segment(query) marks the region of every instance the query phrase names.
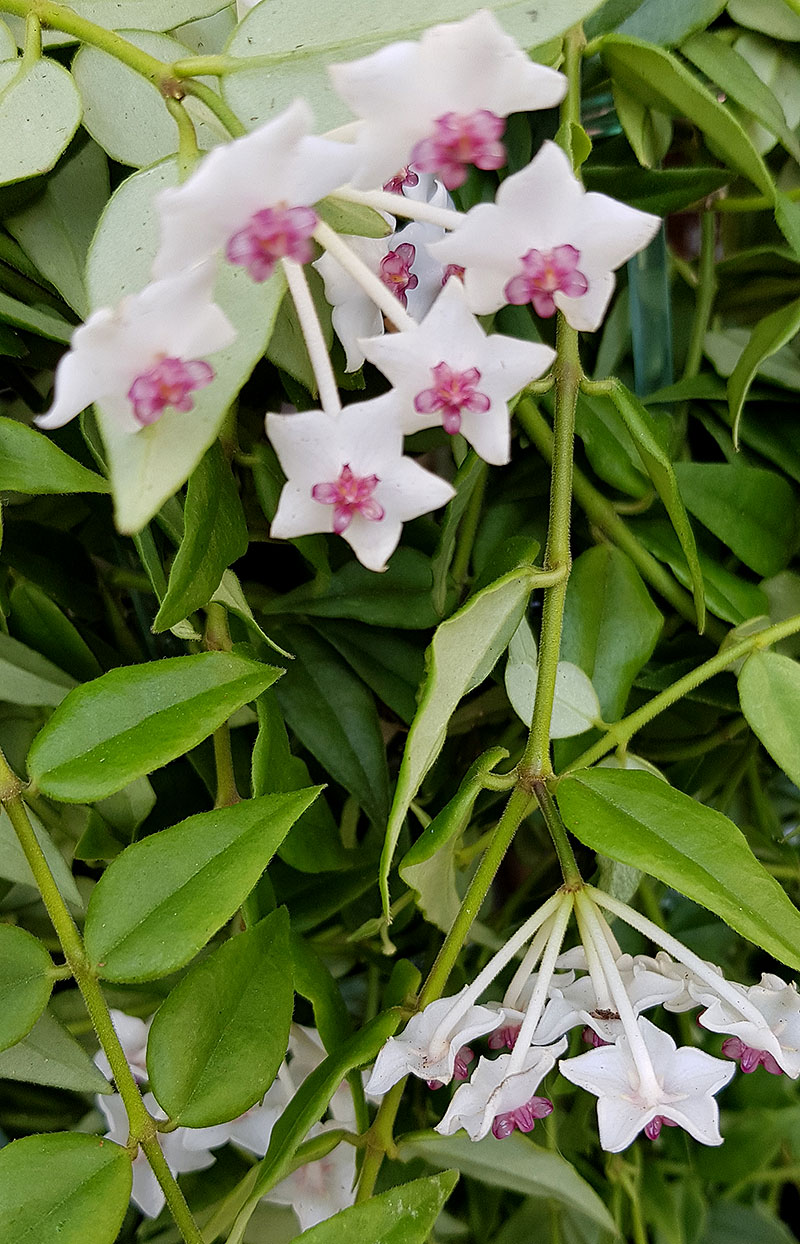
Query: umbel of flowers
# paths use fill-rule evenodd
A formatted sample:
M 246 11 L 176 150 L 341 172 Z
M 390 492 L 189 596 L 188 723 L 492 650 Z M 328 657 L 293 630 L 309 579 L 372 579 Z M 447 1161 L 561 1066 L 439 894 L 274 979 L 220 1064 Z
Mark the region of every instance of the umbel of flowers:
M 448 1136 L 462 1128 L 474 1142 L 491 1133 L 498 1138 L 532 1130 L 537 1120 L 553 1112 L 552 1102 L 539 1092 L 543 1079 L 556 1067 L 565 1078 L 596 1096 L 600 1144 L 611 1153 L 626 1149 L 640 1132 L 654 1141 L 664 1126 L 682 1128 L 704 1145 L 722 1144 L 716 1095 L 732 1078 L 737 1064 L 748 1074 L 760 1066 L 772 1074 L 800 1077 L 800 998 L 796 986 L 768 973 L 752 987 L 726 981 L 717 965 L 702 960 L 679 941 L 623 903 L 591 886 L 563 887 L 526 920 L 472 982 L 455 995 L 432 1002 L 409 1021 L 402 1035 L 388 1040 L 377 1060 L 366 1090 L 381 1094 L 411 1073 L 437 1088 L 454 1081 L 458 1085 L 436 1130 Z M 672 1037 L 641 1014 L 659 1005 L 672 1012 L 703 1008 L 697 1019 L 701 1028 L 726 1035 L 718 1058 L 695 1046 L 677 1046 Z M 622 954 L 603 910 L 624 921 L 661 947 L 656 956 Z M 566 1058 L 568 1032 L 579 1027 L 588 1051 Z M 504 992 L 485 998 L 504 969 L 522 956 Z M 564 953 L 563 940 L 574 914 L 580 941 Z M 486 1052 L 479 1053 L 478 1042 L 486 1038 Z
M 506 304 L 529 304 L 541 318 L 560 312 L 572 327 L 597 330 L 614 289 L 614 271 L 653 238 L 659 219 L 601 194 L 585 192 L 562 149 L 546 141 L 528 167 L 504 179 L 495 199 L 464 214 L 454 210 L 447 191 L 462 185 L 470 168 L 501 169 L 507 160 L 502 136 L 510 113 L 553 107 L 565 96 L 566 80 L 558 71 L 533 63 L 488 12 L 482 11 L 459 23 L 433 27 L 417 42 L 398 42 L 356 62 L 330 67 L 333 86 L 355 114 L 352 143 L 312 134 L 312 112 L 302 99 L 250 134 L 210 151 L 183 184 L 158 196 L 160 239 L 150 286 L 90 315 L 57 368 L 54 403 L 38 424 L 57 428 L 96 400 L 132 435 L 141 435 L 167 413 L 180 412 L 189 434 L 197 391 L 214 388 L 216 355 L 230 345 L 235 331 L 214 300 L 214 279 L 220 263 L 244 269 L 255 283 L 268 280 L 279 266 L 285 274 L 317 382 L 321 409 L 292 415 L 267 414 L 266 428 L 287 478 L 272 527 L 272 536 L 286 539 L 320 531 L 342 535 L 365 566 L 380 571 L 397 545 L 404 522 L 444 505 L 454 495 L 452 486 L 403 454 L 404 436 L 430 426 L 461 434 L 487 462 L 503 466 L 510 458 L 510 412 L 516 395 L 549 369 L 555 354 L 547 345 L 486 333 L 474 316 L 494 313 Z M 317 261 L 350 371 L 369 360 L 392 385 L 382 397 L 343 408 L 303 267 L 313 258 L 313 242 L 324 252 Z M 324 223 L 314 205 L 336 197 L 382 212 L 392 232 L 387 238 L 345 238 Z M 397 230 L 398 217 L 412 222 Z

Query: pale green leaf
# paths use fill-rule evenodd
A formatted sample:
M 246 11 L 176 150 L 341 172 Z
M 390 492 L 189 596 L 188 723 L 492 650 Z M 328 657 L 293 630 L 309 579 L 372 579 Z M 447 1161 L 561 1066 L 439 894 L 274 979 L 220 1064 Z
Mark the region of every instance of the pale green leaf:
M 10 1048 L 0 1052 L 0 1078 L 36 1084 L 81 1093 L 111 1094 L 112 1087 L 85 1050 L 49 1010 L 45 1010 L 25 1037 Z M 0 1241 L 2 1237 L 2 1223 L 0 1219 Z
M 778 39 L 793 41 L 800 41 L 800 14 L 793 10 L 785 0 L 728 0 L 728 11 L 731 18 L 743 26 L 754 29 Z
M 769 314 L 756 325 L 728 380 L 728 398 L 730 415 L 733 431 L 734 444 L 738 446 L 739 426 L 747 394 L 765 359 L 773 355 L 795 337 L 800 330 L 800 298 Z
M 0 924 L 0 1050 L 13 1045 L 28 1033 L 46 1006 L 53 986 L 52 961 L 43 944 L 24 929 L 10 925 Z
M 749 725 L 775 761 L 796 785 L 800 785 L 800 736 L 797 731 L 800 718 L 800 665 L 790 657 L 772 652 L 755 652 L 745 661 L 739 676 L 739 691 L 742 710 Z
M 116 30 L 165 31 L 184 23 L 215 14 L 228 4 L 230 0 L 171 0 L 166 4 L 161 0 L 71 0 L 69 8 L 80 16 L 108 29 Z M 75 42 L 75 36 L 53 29 L 42 32 L 45 46 L 61 46 Z M 9 25 L 21 46 L 24 38 L 24 19 L 7 18 Z
M 52 59 L 40 59 L 27 66 L 22 62 L 0 61 L 0 185 L 16 182 L 49 171 L 69 144 L 81 120 L 81 105 L 79 93 L 70 73 Z
M 44 657 L 8 635 L 0 632 L 0 694 L 3 700 L 22 705 L 56 707 L 76 684 L 75 680 L 59 669 Z

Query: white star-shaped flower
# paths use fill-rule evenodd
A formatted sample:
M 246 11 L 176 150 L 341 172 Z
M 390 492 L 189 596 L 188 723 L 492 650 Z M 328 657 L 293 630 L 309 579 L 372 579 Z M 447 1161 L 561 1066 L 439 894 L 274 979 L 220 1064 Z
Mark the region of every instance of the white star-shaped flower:
M 403 437 L 400 419 L 400 398 L 392 391 L 377 398 L 348 406 L 335 417 L 314 410 L 292 415 L 267 414 L 267 431 L 287 478 L 271 528 L 273 538 L 290 538 L 317 532 L 336 532 L 346 539 L 364 566 L 381 571 L 400 540 L 402 523 L 442 506 L 455 495 L 452 486 L 403 455 Z
M 613 1003 L 600 1004 L 592 977 L 587 975 L 562 988 L 552 990 L 552 994 L 536 1032 L 536 1042 L 547 1043 L 579 1024 L 589 1025 L 605 1043 L 614 1041 L 620 1033 L 622 1025 Z M 635 1014 L 659 1005 L 678 995 L 683 987 L 680 981 L 668 978 L 658 971 L 652 971 L 625 953 L 615 961 Z
M 449 433 L 461 432 L 482 458 L 495 465 L 509 462 L 510 453 L 509 401 L 531 380 L 542 375 L 556 356 L 550 347 L 500 335 L 487 336 L 467 306 L 461 281 L 452 276 L 419 327 L 359 341 L 366 358 L 377 366 L 406 400 L 402 426 L 406 434 L 441 424 Z
M 158 1142 L 173 1175 L 204 1169 L 216 1161 L 207 1144 L 202 1148 L 189 1148 L 185 1142 L 194 1130 L 180 1127 L 171 1132 L 157 1134 Z M 165 1205 L 165 1195 L 143 1152 L 139 1149 L 132 1163 L 132 1185 L 131 1200 L 148 1218 L 155 1218 Z M 129 1127 L 127 1115 L 121 1096 L 114 1095 L 97 1097 L 97 1104 L 105 1116 L 108 1126 L 106 1138 L 124 1146 L 128 1143 Z M 143 1100 L 148 1112 L 156 1119 L 163 1120 L 166 1116 L 151 1093 L 145 1093 Z M 227 1137 L 221 1134 L 214 1144 L 222 1144 Z M 224 1129 L 197 1129 L 208 1133 Z
M 353 147 L 310 134 L 313 118 L 307 103 L 298 99 L 287 110 L 249 134 L 213 149 L 183 185 L 162 191 L 156 200 L 161 223 L 161 244 L 152 269 L 156 277 L 172 275 L 223 251 L 229 262 L 247 267 L 254 280 L 266 280 L 279 259 L 286 256 L 302 263 L 311 259 L 310 236 L 317 222 L 313 204 L 349 180 L 356 157 Z
M 680 984 L 681 988 L 670 998 L 664 999 L 663 1004 L 666 1010 L 677 1013 L 695 1009 L 701 1002 L 692 992 L 690 987 L 699 988 L 701 992 L 710 992 L 710 986 L 686 966 L 674 960 L 662 949 L 653 957 L 642 955 L 635 956 L 634 963 L 652 972 L 658 972 L 663 976 Z M 704 961 L 709 971 L 723 978 L 722 970 L 717 965 L 709 961 Z
M 190 412 L 194 403 L 193 392 L 213 382 L 214 370 L 205 357 L 231 344 L 237 334 L 224 312 L 212 301 L 214 266 L 207 263 L 170 278 L 153 282 L 138 293 L 124 297 L 116 307 L 98 309 L 73 333 L 71 348 L 60 360 L 55 373 L 55 397 L 51 409 L 34 421 L 42 428 L 61 427 L 95 401 L 102 401 L 105 409 L 133 434 L 158 419 L 169 408 Z
M 718 1107 L 713 1095 L 731 1080 L 735 1067 L 696 1048 L 677 1047 L 671 1037 L 644 1018 L 636 1021 L 654 1069 L 656 1083 L 651 1092 L 640 1088 L 640 1077 L 625 1033 L 619 1036 L 616 1044 L 603 1046 L 559 1063 L 560 1071 L 569 1081 L 598 1096 L 597 1114 L 601 1146 L 608 1152 L 618 1152 L 628 1147 L 640 1131 L 644 1130 L 649 1139 L 655 1139 L 664 1123 L 680 1126 L 701 1143 L 715 1146 L 722 1143 L 718 1125 Z
M 742 1050 L 731 1049 L 731 1056 L 741 1058 L 743 1069 L 752 1070 L 747 1061 L 745 1051 L 761 1051 L 774 1059 L 780 1069 L 793 1079 L 800 1077 L 800 995 L 794 983 L 788 984 L 774 974 L 764 973 L 759 984 L 747 987 L 739 985 L 733 987 L 763 1016 L 763 1024 L 745 1017 L 727 1000 L 714 996 L 711 986 L 690 986 L 693 996 L 708 1007 L 698 1018 L 698 1022 L 705 1028 L 715 1032 L 730 1034 L 741 1042 Z
M 503 1012 L 481 1006 L 471 1006 L 464 1010 L 458 1002 L 466 991 L 466 986 L 459 994 L 434 1001 L 410 1019 L 401 1036 L 389 1038 L 379 1054 L 366 1088 L 367 1093 L 383 1093 L 409 1073 L 427 1081 L 435 1080 L 445 1084 L 453 1078 L 456 1057 L 463 1045 L 494 1030 L 503 1020 Z
M 341 1143 L 323 1158 L 300 1166 L 271 1190 L 264 1199 L 271 1203 L 292 1207 L 303 1232 L 352 1205 L 355 1199 L 356 1151 L 352 1145 Z M 315 1125 L 308 1134 L 309 1138 L 320 1135 L 341 1125 L 335 1121 Z
M 444 1116 L 434 1130 L 449 1136 L 463 1127 L 473 1141 L 478 1141 L 494 1129 L 496 1135 L 507 1135 L 516 1127 L 523 1131 L 531 1131 L 535 1119 L 544 1117 L 552 1111 L 552 1103 L 536 1096 L 539 1085 L 566 1047 L 567 1041 L 563 1039 L 547 1047 L 532 1047 L 527 1051 L 520 1072 L 510 1072 L 511 1054 L 501 1055 L 493 1060 L 482 1057 L 471 1079 L 457 1089 Z
M 335 88 L 362 121 L 356 144 L 360 157 L 353 184 L 366 187 L 383 184 L 407 164 L 440 175 L 451 190 L 464 180 L 469 163 L 482 168 L 498 168 L 506 162 L 502 145 L 503 121 L 509 114 L 554 106 L 560 102 L 566 91 L 566 79 L 554 70 L 533 63 L 488 11 L 482 10 L 463 21 L 427 29 L 419 42 L 397 42 L 357 61 L 328 67 Z
M 477 315 L 491 313 L 508 303 L 532 303 L 538 315 L 549 316 L 559 309 L 574 328 L 591 332 L 599 327 L 615 286 L 614 270 L 650 242 L 661 222 L 658 217 L 639 211 L 602 194 L 585 191 L 573 173 L 567 156 L 556 144 L 546 141 L 528 167 L 502 181 L 494 203 L 474 206 L 448 237 L 430 246 L 431 253 L 445 264 L 453 263 L 465 268 L 464 281 L 468 304 Z

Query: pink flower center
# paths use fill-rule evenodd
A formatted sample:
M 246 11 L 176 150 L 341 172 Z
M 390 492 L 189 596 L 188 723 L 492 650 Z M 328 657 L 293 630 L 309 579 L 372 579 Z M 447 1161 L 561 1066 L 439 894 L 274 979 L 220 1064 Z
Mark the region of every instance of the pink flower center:
M 168 406 L 182 412 L 193 410 L 194 402 L 192 392 L 211 383 L 215 374 L 211 366 L 203 360 L 184 361 L 175 357 L 163 357 L 152 368 L 136 377 L 131 385 L 127 395 L 133 406 L 134 417 L 143 427 L 156 422 Z
M 647 1138 L 653 1141 L 658 1137 L 663 1126 L 674 1127 L 679 1126 L 675 1122 L 663 1116 L 659 1115 L 645 1125 L 644 1132 Z
M 442 286 L 446 285 L 451 276 L 463 281 L 465 274 L 465 267 L 460 265 L 451 263 L 446 266 L 443 272 L 442 279 Z
M 535 1125 L 535 1121 L 551 1114 L 553 1110 L 552 1102 L 545 1098 L 534 1096 L 525 1104 L 510 1111 L 495 1116 L 492 1125 L 492 1134 L 498 1139 L 506 1138 L 516 1129 L 526 1133 L 532 1131 Z
M 607 1046 L 610 1043 L 602 1039 L 594 1029 L 587 1025 L 582 1031 L 582 1040 L 587 1044 L 595 1048 Z
M 422 171 L 438 175 L 448 190 L 458 188 L 466 179 L 469 164 L 484 170 L 492 170 L 502 167 L 506 162 L 506 152 L 503 143 L 499 141 L 505 130 L 505 119 L 487 110 L 478 110 L 466 115 L 447 113 L 435 120 L 433 134 L 417 143 L 411 152 L 411 162 Z
M 751 1074 L 761 1065 L 772 1075 L 782 1075 L 783 1071 L 773 1056 L 767 1051 L 758 1050 L 743 1043 L 738 1037 L 733 1036 L 728 1038 L 722 1043 L 722 1055 L 739 1062 L 742 1073 Z
M 434 386 L 417 394 L 414 399 L 414 409 L 423 415 L 442 411 L 442 421 L 445 431 L 452 435 L 460 431 L 462 410 L 485 413 L 492 403 L 487 395 L 478 391 L 476 387 L 481 377 L 481 372 L 476 368 L 470 368 L 462 372 L 451 369 L 445 362 L 440 362 L 432 370 Z
M 458 1081 L 466 1081 L 469 1077 L 469 1065 L 475 1058 L 474 1052 L 470 1047 L 462 1046 L 456 1055 L 454 1062 L 453 1080 Z M 426 1081 L 429 1089 L 434 1090 L 441 1088 L 444 1082 L 434 1079 Z
M 416 257 L 416 249 L 411 243 L 402 243 L 394 250 L 389 252 L 380 262 L 379 277 L 383 284 L 393 292 L 403 307 L 407 307 L 407 300 L 406 291 L 415 289 L 418 284 L 418 277 L 411 271 L 411 267 Z
M 570 297 L 579 297 L 587 292 L 589 284 L 587 278 L 577 267 L 581 252 L 571 245 L 565 244 L 546 251 L 531 249 L 521 258 L 522 270 L 505 285 L 504 294 L 506 301 L 517 306 L 532 302 L 537 314 L 543 317 L 550 317 L 556 312 L 556 306 L 553 295 L 559 291 Z
M 312 209 L 304 206 L 290 207 L 280 205 L 263 209 L 254 213 L 244 227 L 230 237 L 226 249 L 226 256 L 230 263 L 245 267 L 254 281 L 263 282 L 271 276 L 279 259 L 286 257 L 304 265 L 312 258 L 311 236 L 318 223 L 318 217 Z
M 504 1048 L 513 1049 L 520 1030 L 520 1025 L 506 1025 L 494 1031 L 488 1038 L 488 1045 L 490 1049 L 500 1049 Z
M 311 493 L 313 499 L 323 504 L 333 505 L 333 531 L 340 535 L 346 530 L 355 514 L 359 514 L 370 521 L 381 521 L 385 515 L 384 509 L 373 496 L 374 491 L 379 482 L 379 477 L 374 474 L 362 477 L 356 476 L 348 464 L 344 464 L 336 481 L 319 483 L 313 486 Z
M 401 169 L 383 185 L 382 189 L 386 192 L 400 194 L 402 194 L 404 186 L 415 187 L 419 184 L 419 175 L 408 165 Z

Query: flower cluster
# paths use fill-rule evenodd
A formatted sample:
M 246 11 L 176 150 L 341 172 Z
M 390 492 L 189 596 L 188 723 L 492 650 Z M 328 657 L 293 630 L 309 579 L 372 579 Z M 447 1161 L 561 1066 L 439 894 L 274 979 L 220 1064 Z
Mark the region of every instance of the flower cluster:
M 198 1128 L 180 1127 L 157 1134 L 159 1143 L 173 1175 L 206 1168 L 215 1161 L 212 1151 L 230 1143 L 260 1158 L 267 1152 L 273 1127 L 300 1085 L 322 1061 L 326 1054 L 316 1030 L 293 1023 L 286 1057 L 273 1083 L 261 1101 L 233 1121 L 214 1126 Z M 325 1157 L 300 1166 L 270 1190 L 264 1199 L 274 1204 L 292 1206 L 302 1232 L 352 1204 L 356 1168 L 354 1147 L 340 1143 Z M 148 1078 L 146 1059 L 149 1022 L 112 1009 L 111 1018 L 136 1082 L 146 1087 Z M 145 1156 L 139 1151 L 133 1162 L 132 1202 L 148 1217 L 156 1217 L 164 1206 L 165 1196 Z M 329 1105 L 330 1120 L 312 1126 L 309 1138 L 336 1128 L 355 1129 L 356 1120 L 351 1090 L 344 1084 L 335 1093 Z M 125 1145 L 128 1139 L 128 1119 L 122 1099 L 117 1093 L 95 1099 L 108 1124 L 107 1138 Z M 144 1092 L 144 1103 L 152 1117 L 159 1121 L 167 1118 L 150 1091 Z M 111 1078 L 111 1066 L 102 1050 L 95 1055 L 96 1065 Z
M 268 414 L 266 427 L 288 479 L 271 530 L 277 538 L 327 531 L 343 536 L 366 567 L 381 570 L 400 538 L 402 523 L 447 503 L 453 488 L 403 454 L 403 436 L 431 426 L 462 435 L 486 461 L 500 466 L 510 459 L 509 405 L 517 393 L 549 368 L 555 353 L 547 346 L 486 333 L 474 316 L 492 314 L 506 304 L 530 304 L 539 317 L 561 312 L 573 327 L 591 331 L 599 327 L 614 287 L 614 270 L 651 240 L 659 220 L 598 193 L 585 193 L 562 149 L 547 141 L 528 167 L 504 179 L 495 200 L 463 214 L 454 210 L 448 192 L 462 185 L 471 167 L 494 171 L 507 163 L 503 135 L 509 114 L 558 105 L 567 89 L 561 73 L 532 62 L 489 12 L 481 11 L 461 22 L 431 28 L 418 42 L 400 41 L 353 63 L 330 66 L 334 88 L 353 111 L 352 143 L 312 134 L 312 112 L 302 100 L 248 135 L 212 150 L 183 184 L 158 195 L 160 238 L 150 285 L 111 308 L 98 309 L 78 331 L 56 374 L 55 401 L 39 425 L 56 428 L 96 400 L 129 431 L 140 433 L 162 418 L 190 418 L 199 391 L 213 404 L 214 356 L 232 343 L 235 329 L 212 297 L 217 265 L 224 262 L 261 284 L 281 268 L 289 286 L 318 386 L 321 410 L 286 416 Z M 393 386 L 385 396 L 341 409 L 336 382 L 304 271 L 317 244 L 324 253 L 316 260 L 351 371 L 368 359 Z M 387 238 L 341 237 L 320 217 L 319 201 L 329 196 L 381 212 L 391 232 Z M 396 230 L 398 216 L 412 222 Z
M 437 1131 L 449 1135 L 462 1127 L 474 1141 L 490 1133 L 501 1139 L 515 1130 L 527 1132 L 553 1109 L 552 1101 L 538 1093 L 542 1081 L 557 1063 L 564 1078 L 596 1095 L 600 1143 L 605 1150 L 619 1153 L 641 1132 L 654 1141 L 664 1126 L 680 1126 L 702 1144 L 721 1144 L 715 1095 L 732 1078 L 737 1061 L 745 1074 L 761 1065 L 770 1073 L 800 1077 L 800 993 L 773 974 L 750 988 L 726 981 L 718 967 L 705 961 L 624 904 L 591 887 L 557 893 L 524 923 L 474 980 L 457 995 L 435 1001 L 411 1019 L 401 1036 L 390 1039 L 378 1056 L 367 1090 L 383 1093 L 410 1072 L 435 1087 L 459 1081 Z M 703 1006 L 697 1022 L 708 1031 L 727 1034 L 720 1059 L 694 1046 L 680 1046 L 641 1013 L 660 1005 L 673 1013 Z M 603 907 L 665 947 L 654 956 L 623 954 L 604 916 Z M 501 999 L 480 1003 L 490 983 L 528 946 Z M 579 1027 L 589 1051 L 565 1059 L 567 1033 Z M 576 918 L 581 943 L 562 954 L 562 944 L 572 913 Z M 495 1057 L 480 1055 L 470 1078 L 477 1039 L 484 1036 Z

